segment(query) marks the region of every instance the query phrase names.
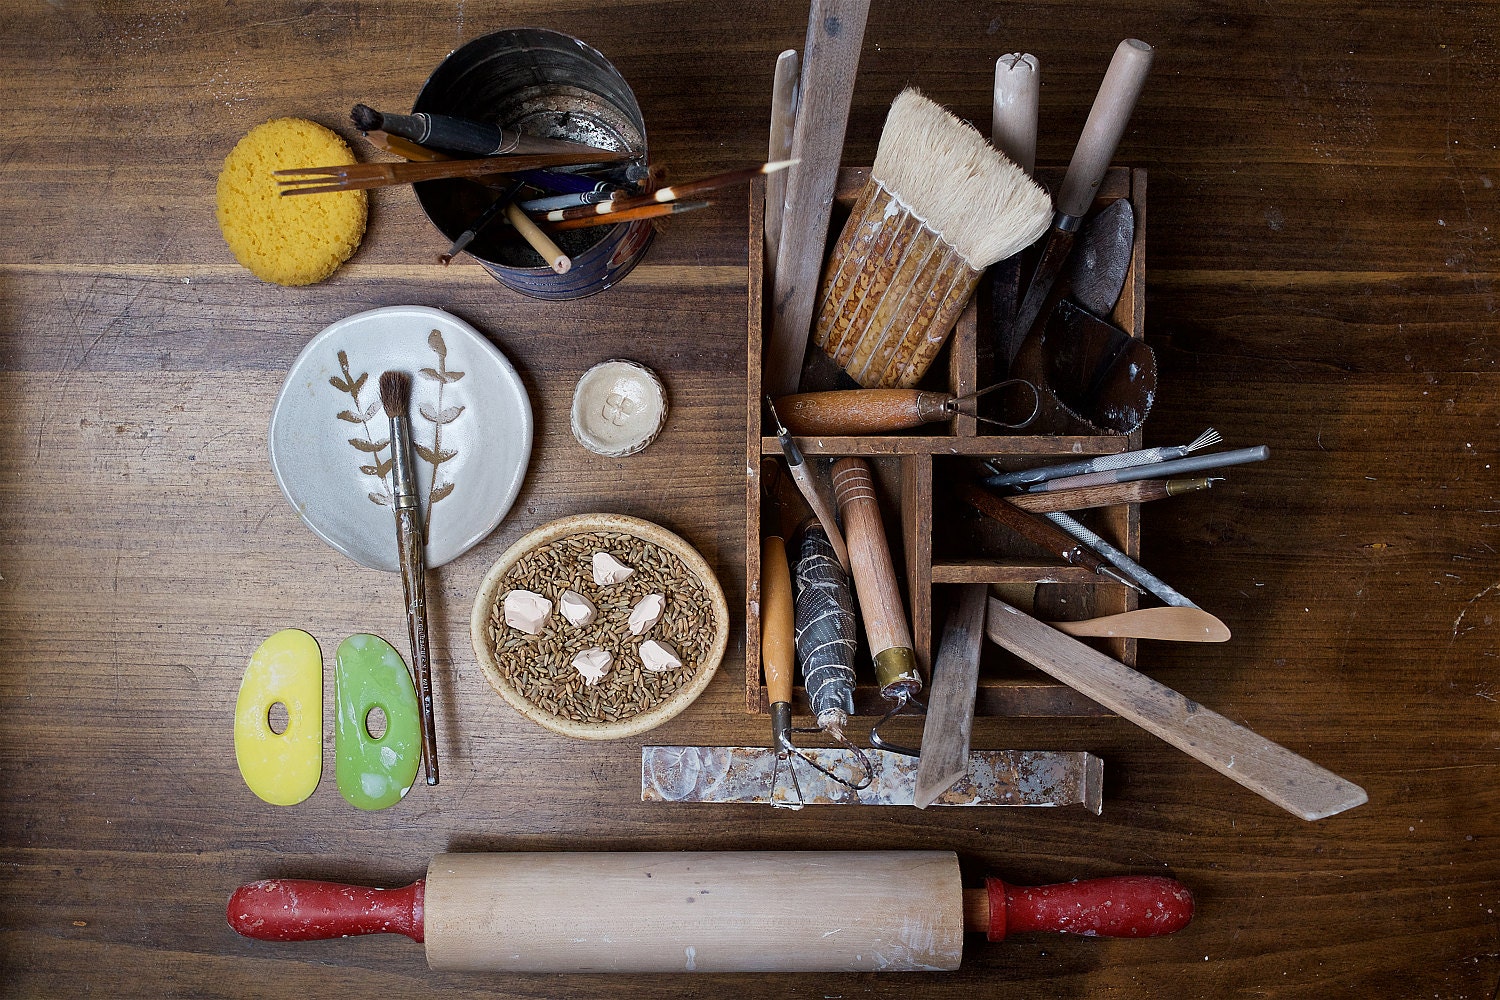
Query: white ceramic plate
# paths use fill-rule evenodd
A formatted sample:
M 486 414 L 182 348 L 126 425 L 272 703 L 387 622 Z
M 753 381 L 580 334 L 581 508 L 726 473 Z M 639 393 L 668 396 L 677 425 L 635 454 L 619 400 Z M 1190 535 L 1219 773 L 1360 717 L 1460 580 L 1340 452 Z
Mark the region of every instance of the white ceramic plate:
M 370 569 L 397 570 L 394 514 L 389 504 L 389 422 L 380 404 L 378 381 L 384 370 L 402 370 L 413 376 L 411 419 L 419 492 L 428 533 L 427 566 L 439 566 L 461 555 L 493 530 L 512 506 L 523 480 L 532 445 L 532 412 L 523 384 L 505 356 L 472 326 L 438 309 L 416 306 L 395 306 L 363 312 L 338 321 L 315 335 L 295 360 L 273 410 L 269 430 L 270 463 L 285 496 L 312 531 L 331 546 Z

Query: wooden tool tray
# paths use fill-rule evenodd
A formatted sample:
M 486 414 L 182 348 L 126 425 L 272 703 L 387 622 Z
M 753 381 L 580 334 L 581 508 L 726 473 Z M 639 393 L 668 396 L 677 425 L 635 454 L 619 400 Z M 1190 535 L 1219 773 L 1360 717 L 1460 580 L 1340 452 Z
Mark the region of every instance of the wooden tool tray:
M 1134 591 L 1046 556 L 952 497 L 950 485 L 979 474 L 978 460 L 993 457 L 1002 467 L 1016 469 L 1139 448 L 1142 434 L 1086 436 L 1034 435 L 988 428 L 967 415 L 893 435 L 796 438 L 809 462 L 858 455 L 871 463 L 898 575 L 902 578 L 917 659 L 929 681 L 935 643 L 946 614 L 951 584 L 1036 584 L 1037 615 L 1044 619 L 1080 619 L 1130 610 L 1137 605 Z M 769 314 L 764 301 L 764 184 L 759 178 L 750 193 L 748 244 L 748 389 L 746 397 L 747 471 L 746 706 L 751 714 L 770 710 L 760 664 L 760 542 L 762 531 L 761 457 L 782 454 L 761 402 L 763 339 Z M 986 642 L 975 714 L 995 716 L 1076 716 L 1109 714 L 1097 705 Z M 1137 339 L 1143 336 L 1146 171 L 1112 167 L 1105 176 L 1094 209 L 1124 196 L 1132 201 L 1136 220 L 1131 265 L 1111 321 Z M 922 386 L 961 395 L 980 387 L 980 336 L 981 301 L 970 302 Z M 1081 519 L 1134 558 L 1141 548 L 1138 503 L 1082 512 Z M 841 170 L 830 234 L 830 247 L 868 174 L 867 168 Z M 862 649 L 855 703 L 857 715 L 880 715 L 889 707 L 879 694 L 867 656 Z M 1128 664 L 1135 664 L 1135 640 L 1110 639 L 1099 647 Z M 795 712 L 808 712 L 804 690 L 795 691 Z M 1055 187 L 1062 177 L 1043 170 L 1038 177 Z

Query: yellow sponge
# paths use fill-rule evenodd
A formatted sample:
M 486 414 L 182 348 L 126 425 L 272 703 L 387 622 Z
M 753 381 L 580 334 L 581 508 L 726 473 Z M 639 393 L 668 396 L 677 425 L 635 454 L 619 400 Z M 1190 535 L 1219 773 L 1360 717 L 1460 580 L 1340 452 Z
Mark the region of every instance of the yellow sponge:
M 262 280 L 284 285 L 305 285 L 325 279 L 358 248 L 366 226 L 368 199 L 365 190 L 281 197 L 272 171 L 300 167 L 342 165 L 356 162 L 351 150 L 337 134 L 313 122 L 295 118 L 282 118 L 257 126 L 239 142 L 225 159 L 217 184 L 217 217 L 222 233 L 237 260 Z

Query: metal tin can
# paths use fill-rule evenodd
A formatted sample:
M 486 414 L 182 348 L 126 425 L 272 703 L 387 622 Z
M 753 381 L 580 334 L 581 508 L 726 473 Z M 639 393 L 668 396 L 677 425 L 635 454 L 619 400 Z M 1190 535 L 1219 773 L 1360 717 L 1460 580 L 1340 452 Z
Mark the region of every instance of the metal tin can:
M 541 28 L 506 29 L 477 38 L 451 53 L 424 83 L 412 112 L 441 113 L 491 123 L 531 134 L 633 153 L 635 158 L 616 170 L 642 176 L 648 161 L 644 120 L 634 96 L 621 74 L 597 51 L 576 38 Z M 469 245 L 468 252 L 503 285 L 541 299 L 576 299 L 600 292 L 622 279 L 642 258 L 655 232 L 650 219 L 552 234 L 561 249 L 573 260 L 568 273 L 558 275 L 508 226 L 492 223 Z M 498 193 L 468 180 L 438 180 L 414 185 L 418 200 L 431 222 L 451 241 L 463 233 Z M 556 168 L 571 173 L 579 168 Z

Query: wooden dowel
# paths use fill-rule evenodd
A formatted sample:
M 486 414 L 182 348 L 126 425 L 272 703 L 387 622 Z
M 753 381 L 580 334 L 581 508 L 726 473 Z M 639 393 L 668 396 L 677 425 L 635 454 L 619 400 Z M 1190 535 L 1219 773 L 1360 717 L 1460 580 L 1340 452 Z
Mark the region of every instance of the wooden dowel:
M 876 665 L 877 681 L 883 689 L 896 679 L 895 674 L 911 669 L 912 639 L 869 467 L 861 458 L 843 458 L 833 466 L 834 491 L 840 508 L 855 586 L 871 655 Z M 882 667 L 885 662 L 899 663 L 891 672 Z M 888 651 L 896 651 L 894 656 L 882 656 Z
M 517 231 L 541 256 L 556 273 L 565 275 L 572 267 L 571 259 L 513 202 L 506 207 L 506 216 Z

